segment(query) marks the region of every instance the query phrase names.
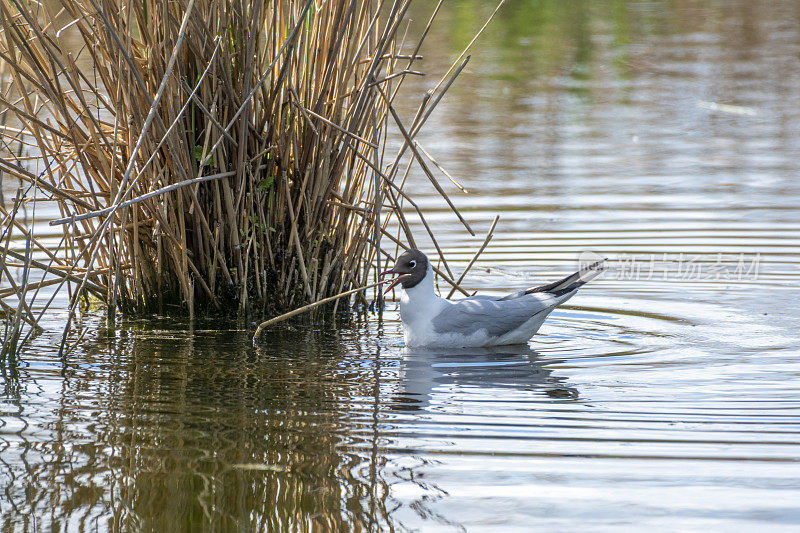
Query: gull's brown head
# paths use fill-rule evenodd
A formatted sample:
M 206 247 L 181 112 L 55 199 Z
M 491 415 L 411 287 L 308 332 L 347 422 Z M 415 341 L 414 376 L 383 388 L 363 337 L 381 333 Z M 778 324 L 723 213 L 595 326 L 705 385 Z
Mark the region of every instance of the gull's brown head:
M 415 286 L 424 278 L 427 273 L 429 262 L 425 254 L 416 249 L 412 249 L 405 252 L 398 257 L 396 262 L 394 268 L 381 273 L 381 276 L 392 274 L 397 276 L 384 292 L 386 293 L 399 284 L 405 289 L 409 289 Z

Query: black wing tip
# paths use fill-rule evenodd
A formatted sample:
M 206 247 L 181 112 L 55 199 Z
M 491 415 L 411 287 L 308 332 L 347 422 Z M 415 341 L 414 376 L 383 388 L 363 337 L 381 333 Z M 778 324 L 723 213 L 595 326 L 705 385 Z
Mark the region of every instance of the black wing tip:
M 608 259 L 607 258 L 603 258 L 582 268 L 573 275 L 576 279 L 565 278 L 566 286 L 561 287 L 557 287 L 551 293 L 557 296 L 560 296 L 576 290 L 594 279 L 607 269 L 605 263 Z M 589 276 L 586 276 L 588 272 Z
M 581 268 L 579 272 L 594 271 L 603 271 L 607 268 L 605 264 L 608 258 L 603 258 L 588 265 Z
M 556 296 L 561 296 L 573 292 L 605 271 L 605 262 L 609 259 L 603 258 L 581 268 L 576 272 L 556 282 L 527 290 L 524 294 L 529 294 L 537 292 L 544 292 Z M 587 273 L 593 273 L 588 277 L 584 278 Z
M 602 258 L 581 268 L 576 272 L 562 279 L 555 282 L 531 288 L 508 295 L 499 299 L 499 301 L 508 300 L 535 293 L 544 292 L 556 296 L 561 296 L 577 289 L 593 279 L 605 271 L 605 263 L 609 258 Z M 589 272 L 593 273 L 586 279 L 583 277 Z

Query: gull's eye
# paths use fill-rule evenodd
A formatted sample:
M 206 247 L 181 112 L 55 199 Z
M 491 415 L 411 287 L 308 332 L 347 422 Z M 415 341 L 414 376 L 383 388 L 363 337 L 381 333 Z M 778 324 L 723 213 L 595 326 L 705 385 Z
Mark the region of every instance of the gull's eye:
M 415 260 L 411 260 L 409 263 L 409 265 L 411 268 L 415 268 L 416 264 L 416 262 Z

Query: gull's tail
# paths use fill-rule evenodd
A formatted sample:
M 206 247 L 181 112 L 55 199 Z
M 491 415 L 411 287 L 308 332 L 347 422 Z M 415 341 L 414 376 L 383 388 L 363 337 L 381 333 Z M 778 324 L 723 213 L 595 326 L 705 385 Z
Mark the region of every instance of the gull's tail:
M 592 263 L 582 268 L 578 271 L 558 281 L 548 284 L 532 288 L 505 297 L 500 300 L 506 300 L 515 298 L 526 294 L 530 294 L 540 292 L 545 292 L 557 296 L 561 296 L 569 293 L 577 289 L 598 276 L 605 270 L 604 264 L 606 260 L 605 258 Z

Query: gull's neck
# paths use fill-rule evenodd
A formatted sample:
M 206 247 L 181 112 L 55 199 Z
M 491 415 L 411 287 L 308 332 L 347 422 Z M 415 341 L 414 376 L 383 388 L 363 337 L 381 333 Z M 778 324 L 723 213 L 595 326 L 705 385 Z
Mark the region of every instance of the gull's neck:
M 425 276 L 418 284 L 411 288 L 407 289 L 403 288 L 401 291 L 400 298 L 401 307 L 408 304 L 416 306 L 428 304 L 436 302 L 441 299 L 435 294 L 434 287 L 434 279 L 432 267 L 429 265 Z
M 436 338 L 431 321 L 447 305 L 447 301 L 439 297 L 435 294 L 432 268 L 429 266 L 425 276 L 415 287 L 400 290 L 400 313 L 402 320 L 406 346 L 429 344 Z

